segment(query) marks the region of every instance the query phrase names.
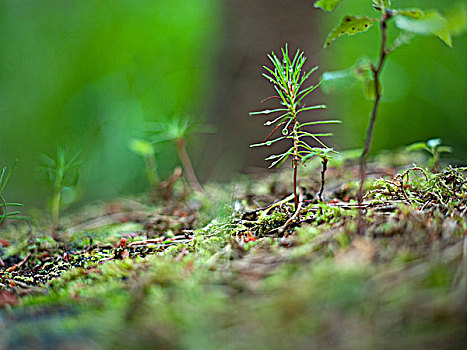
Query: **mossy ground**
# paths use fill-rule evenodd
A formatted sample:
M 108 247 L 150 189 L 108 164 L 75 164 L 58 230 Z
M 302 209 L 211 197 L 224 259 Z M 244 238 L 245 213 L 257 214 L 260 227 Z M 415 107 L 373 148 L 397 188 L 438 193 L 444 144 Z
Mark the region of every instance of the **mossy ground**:
M 466 179 L 462 171 L 447 169 L 437 175 L 425 170 L 398 170 L 392 165 L 370 165 L 368 187 L 372 191 L 361 214 L 354 200 L 356 193 L 356 167 L 336 162 L 337 166 L 329 168 L 325 193 L 326 203 L 317 203 L 315 194 L 319 187 L 319 169 L 311 166 L 301 173 L 303 207 L 293 221 L 294 207 L 288 200 L 273 207 L 268 206 L 290 195 L 290 169 L 256 180 L 242 179 L 230 185 L 207 185 L 205 195 L 186 194 L 183 190 L 175 191 L 170 201 L 152 203 L 144 197 L 94 205 L 64 218 L 61 242 L 55 242 L 37 219 L 32 226 L 12 222 L 2 227 L 0 257 L 0 349 L 324 349 L 462 349 L 466 344 L 467 299 Z M 363 215 L 363 233 L 357 228 L 358 216 Z

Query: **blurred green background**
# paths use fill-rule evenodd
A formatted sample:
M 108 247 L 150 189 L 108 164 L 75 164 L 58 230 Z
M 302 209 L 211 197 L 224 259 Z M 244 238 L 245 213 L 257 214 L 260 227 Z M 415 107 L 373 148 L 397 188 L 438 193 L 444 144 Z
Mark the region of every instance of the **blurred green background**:
M 129 139 L 144 136 L 145 122 L 173 115 L 186 115 L 197 120 L 206 120 L 217 128 L 218 133 L 195 139 L 189 149 L 195 167 L 203 180 L 209 179 L 226 181 L 236 173 L 252 166 L 264 167 L 263 154 L 247 147 L 267 133 L 261 123 L 248 119 L 248 112 L 262 107 L 259 101 L 271 94 L 271 88 L 261 76 L 262 65 L 267 64 L 266 53 L 280 48 L 287 41 L 293 49 L 302 48 L 311 60 L 310 67 L 319 63 L 321 72 L 349 68 L 363 55 L 375 60 L 379 45 L 377 29 L 349 38 L 340 38 L 325 50 L 321 47 L 328 33 L 346 13 L 376 15 L 369 5 L 370 0 L 345 1 L 333 14 L 327 14 L 314 8 L 311 0 L 287 2 L 276 0 L 23 0 L 0 0 L 0 165 L 9 165 L 18 157 L 19 162 L 6 192 L 6 198 L 33 206 L 44 206 L 51 190 L 38 174 L 39 153 L 54 155 L 60 143 L 74 152 L 80 150 L 83 161 L 80 184 L 80 199 L 110 198 L 144 190 L 148 186 L 144 171 L 144 161 L 128 149 Z M 402 47 L 389 58 L 383 75 L 384 97 L 376 126 L 373 151 L 396 148 L 420 140 L 439 136 L 456 151 L 451 157 L 460 164 L 467 158 L 466 91 L 466 35 L 455 37 L 452 50 L 435 37 L 416 37 L 409 46 Z M 338 150 L 362 146 L 371 103 L 364 99 L 360 85 L 348 91 L 327 96 L 320 92 L 313 98 L 330 106 L 325 117 L 342 119 L 344 123 L 337 130 L 333 143 Z M 171 144 L 161 146 L 156 154 L 161 177 L 167 176 L 178 162 Z M 458 1 L 393 1 L 401 7 L 448 8 Z
M 0 110 L 1 116 L 0 163 L 9 166 L 16 157 L 20 160 L 8 188 L 9 197 L 29 204 L 42 205 L 50 194 L 47 185 L 38 175 L 39 153 L 43 152 L 53 157 L 60 143 L 72 152 L 80 151 L 83 162 L 81 177 L 82 196 L 89 198 L 111 197 L 146 188 L 143 161 L 128 150 L 128 139 L 142 135 L 145 120 L 156 120 L 161 116 L 180 113 L 199 114 L 204 107 L 210 93 L 210 77 L 216 41 L 219 36 L 219 3 L 213 0 L 33 0 L 29 1 L 1 0 L 0 5 Z M 166 151 L 160 161 L 166 165 L 159 167 L 166 172 L 175 165 L 174 154 Z

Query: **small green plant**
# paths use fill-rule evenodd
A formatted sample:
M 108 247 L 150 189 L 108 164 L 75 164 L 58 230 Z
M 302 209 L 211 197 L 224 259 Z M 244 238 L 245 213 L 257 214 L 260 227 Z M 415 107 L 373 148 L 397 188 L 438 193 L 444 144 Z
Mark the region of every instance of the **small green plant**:
M 306 59 L 302 51 L 298 50 L 292 60 L 289 56 L 288 49 L 286 45 L 282 50 L 283 60 L 279 59 L 274 52 L 268 56 L 273 65 L 273 69 L 263 66 L 268 73 L 262 75 L 272 83 L 277 94 L 266 99 L 279 99 L 281 107 L 275 109 L 249 113 L 251 116 L 275 114 L 281 114 L 263 125 L 275 127 L 262 143 L 254 144 L 249 147 L 269 146 L 277 142 L 289 140 L 293 143 L 285 152 L 269 156 L 266 160 L 272 161 L 270 167 L 280 166 L 291 156 L 293 171 L 293 188 L 295 208 L 298 208 L 297 179 L 297 170 L 300 163 L 304 164 L 309 159 L 316 156 L 323 158 L 323 178 L 330 154 L 336 152 L 324 144 L 320 137 L 332 136 L 332 133 L 315 133 L 304 128 L 324 124 L 341 123 L 337 120 L 301 122 L 302 113 L 308 111 L 327 108 L 325 105 L 306 106 L 303 102 L 305 98 L 318 87 L 320 83 L 304 88 L 303 84 L 318 67 L 314 67 L 307 73 L 302 71 Z M 274 138 L 275 132 L 281 128 L 281 136 Z M 317 146 L 313 147 L 306 139 L 311 139 Z
M 150 141 L 154 144 L 169 141 L 173 142 L 176 148 L 178 157 L 182 165 L 188 182 L 193 190 L 203 193 L 203 189 L 197 178 L 187 151 L 187 139 L 194 134 L 209 133 L 214 131 L 210 126 L 197 123 L 189 117 L 176 115 L 170 118 L 166 118 L 158 122 L 151 123 L 149 131 L 152 136 Z
M 144 158 L 146 167 L 146 172 L 148 180 L 151 186 L 153 186 L 160 182 L 160 181 L 157 169 L 157 165 L 155 157 L 155 149 L 154 144 L 143 139 L 134 138 L 130 140 L 129 144 L 129 148 L 136 154 Z
M 12 217 L 16 219 L 27 219 L 27 217 L 18 215 L 21 213 L 18 211 L 8 212 L 8 207 L 22 207 L 23 205 L 19 203 L 8 203 L 3 196 L 3 192 L 11 176 L 13 170 L 16 164 L 16 159 L 8 171 L 6 166 L 1 169 L 0 174 L 0 224 L 4 222 L 8 218 Z
M 435 139 L 431 139 L 424 142 L 417 142 L 410 145 L 406 147 L 406 151 L 425 151 L 429 153 L 431 157 L 430 160 L 430 165 L 433 172 L 439 172 L 439 161 L 441 153 L 452 153 L 452 148 L 448 146 L 443 145 L 440 137 Z
M 323 82 L 337 81 L 342 78 L 347 79 L 356 78 L 365 82 L 365 89 L 367 96 L 374 101 L 366 136 L 365 145 L 360 158 L 360 185 L 358 193 L 358 202 L 361 203 L 363 198 L 363 187 L 365 180 L 365 162 L 370 150 L 374 127 L 382 94 L 381 74 L 388 55 L 394 52 L 399 47 L 409 42 L 415 34 L 426 35 L 433 35 L 438 37 L 449 46 L 452 46 L 452 35 L 459 34 L 467 28 L 467 17 L 465 7 L 462 3 L 456 6 L 443 17 L 437 10 L 429 10 L 425 11 L 417 8 L 403 9 L 396 9 L 392 7 L 391 0 L 372 0 L 368 2 L 380 13 L 379 18 L 349 15 L 344 16 L 341 21 L 329 34 L 323 47 L 327 47 L 336 39 L 344 35 L 353 35 L 368 31 L 375 23 L 379 24 L 381 39 L 378 62 L 374 64 L 367 59 L 362 59 L 353 67 L 347 70 L 323 75 Z M 329 12 L 333 11 L 343 0 L 316 0 L 314 6 Z M 392 43 L 388 43 L 388 25 L 392 19 L 400 33 Z
M 53 220 L 52 233 L 55 236 L 59 228 L 60 210 L 62 204 L 70 204 L 75 198 L 76 193 L 75 188 L 78 182 L 79 176 L 79 167 L 82 163 L 78 160 L 79 152 L 72 156 L 70 156 L 64 147 L 59 146 L 57 151 L 56 158 L 54 159 L 44 154 L 41 154 L 41 159 L 44 165 L 44 166 L 40 168 L 44 174 L 48 183 L 52 185 L 53 192 L 51 200 L 52 222 Z

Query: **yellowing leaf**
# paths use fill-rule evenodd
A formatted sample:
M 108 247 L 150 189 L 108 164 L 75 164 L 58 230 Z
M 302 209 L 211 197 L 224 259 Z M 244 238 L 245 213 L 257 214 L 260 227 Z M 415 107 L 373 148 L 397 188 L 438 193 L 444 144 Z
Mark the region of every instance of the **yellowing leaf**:
M 314 7 L 316 8 L 320 8 L 326 11 L 330 12 L 334 10 L 339 4 L 342 0 L 319 0 L 314 3 Z
M 345 15 L 342 19 L 339 25 L 332 30 L 328 36 L 324 45 L 324 47 L 329 46 L 332 41 L 343 35 L 354 35 L 358 33 L 367 31 L 372 25 L 374 20 L 368 17 L 361 17 Z

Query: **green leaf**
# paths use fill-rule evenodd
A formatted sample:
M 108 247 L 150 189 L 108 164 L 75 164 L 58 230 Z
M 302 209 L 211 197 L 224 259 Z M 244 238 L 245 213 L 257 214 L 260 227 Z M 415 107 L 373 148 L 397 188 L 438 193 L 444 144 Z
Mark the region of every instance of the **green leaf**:
M 415 35 L 415 34 L 403 31 L 401 31 L 398 36 L 394 39 L 394 41 L 391 46 L 390 46 L 386 49 L 386 53 L 389 54 L 393 52 L 398 48 L 403 45 L 408 44 Z
M 440 153 L 452 153 L 453 151 L 452 147 L 446 146 L 441 146 L 437 148 L 437 152 Z
M 297 113 L 311 110 L 320 109 L 325 109 L 328 107 L 325 105 L 313 105 L 315 106 L 306 107 L 302 108 L 297 111 Z
M 152 156 L 154 153 L 154 145 L 151 143 L 145 140 L 139 139 L 131 139 L 129 143 L 129 148 L 135 153 L 139 155 L 144 157 L 148 156 Z
M 457 35 L 461 34 L 467 30 L 467 12 L 465 3 L 458 3 L 449 9 L 445 15 L 448 22 L 448 29 L 453 35 Z
M 340 120 L 319 120 L 321 121 L 316 121 L 304 123 L 301 123 L 300 126 L 301 127 L 312 125 L 329 124 L 340 124 L 343 122 Z
M 363 17 L 346 15 L 342 19 L 339 25 L 334 28 L 329 34 L 323 47 L 328 47 L 332 41 L 343 35 L 354 35 L 358 33 L 365 32 L 372 26 L 374 19 L 368 17 L 362 16 Z
M 412 33 L 424 35 L 433 35 L 437 36 L 450 47 L 452 46 L 452 35 L 459 35 L 467 29 L 467 12 L 464 3 L 459 3 L 449 9 L 444 17 L 438 12 L 434 10 L 428 11 L 424 13 L 420 10 L 415 9 L 411 10 L 397 10 L 397 15 L 395 19 L 396 26 L 401 29 Z M 417 11 L 412 13 L 411 11 Z
M 340 3 L 343 0 L 318 0 L 314 3 L 314 7 L 323 9 L 325 11 L 330 12 L 334 10 Z
M 278 141 L 282 140 L 286 138 L 286 136 L 281 136 L 283 137 L 279 137 L 273 140 L 269 140 L 265 142 L 255 144 L 251 144 L 250 147 L 270 146 L 274 143 Z
M 389 0 L 383 0 L 383 3 L 386 8 L 391 6 L 391 1 Z
M 435 35 L 437 36 L 448 45 L 451 46 L 450 32 L 448 28 L 448 20 L 445 18 L 438 12 L 432 9 L 431 11 L 424 13 L 421 17 L 417 18 L 411 18 L 406 16 L 400 15 L 395 16 L 395 23 L 398 28 L 402 30 L 416 34 L 425 35 Z
M 72 187 L 68 186 L 65 186 L 61 191 L 61 201 L 64 206 L 68 205 L 72 203 L 76 200 L 77 196 L 76 190 Z
M 467 12 L 465 6 L 462 2 L 454 6 L 447 11 L 445 18 L 447 21 L 447 25 L 444 29 L 434 32 L 438 37 L 450 47 L 452 47 L 452 40 L 451 35 L 458 35 L 464 32 L 467 28 Z
M 326 72 L 322 75 L 321 79 L 322 85 L 322 89 L 327 93 L 342 91 L 350 89 L 354 86 L 356 82 L 360 82 L 365 81 L 372 78 L 371 67 L 371 62 L 368 58 L 364 57 L 358 60 L 353 66 L 348 69 L 330 72 Z
M 405 148 L 407 152 L 408 151 L 413 151 L 422 150 L 426 150 L 426 143 L 424 142 L 417 142 L 410 145 L 409 145 Z
M 418 19 L 424 16 L 424 12 L 421 9 L 417 8 L 413 8 L 411 9 L 400 9 L 394 10 L 395 15 L 401 15 L 415 19 Z
M 278 109 L 270 110 L 266 110 L 255 112 L 250 112 L 249 115 L 251 116 L 258 115 L 269 114 L 279 112 L 288 111 L 288 109 L 282 108 Z
M 442 144 L 442 140 L 439 138 L 434 138 L 436 139 L 431 139 L 427 141 L 426 140 L 426 145 L 431 148 L 436 148 Z
M 353 67 L 349 68 L 349 69 L 323 73 L 321 80 L 322 82 L 322 88 L 324 92 L 329 93 L 337 91 L 343 91 L 349 89 L 353 87 L 357 80 L 355 78 L 354 71 Z
M 13 170 L 17 162 L 17 160 L 15 160 L 7 173 L 6 177 L 4 180 L 4 175 L 6 171 L 6 167 L 3 168 L 0 177 L 0 195 L 1 195 L 11 176 Z

